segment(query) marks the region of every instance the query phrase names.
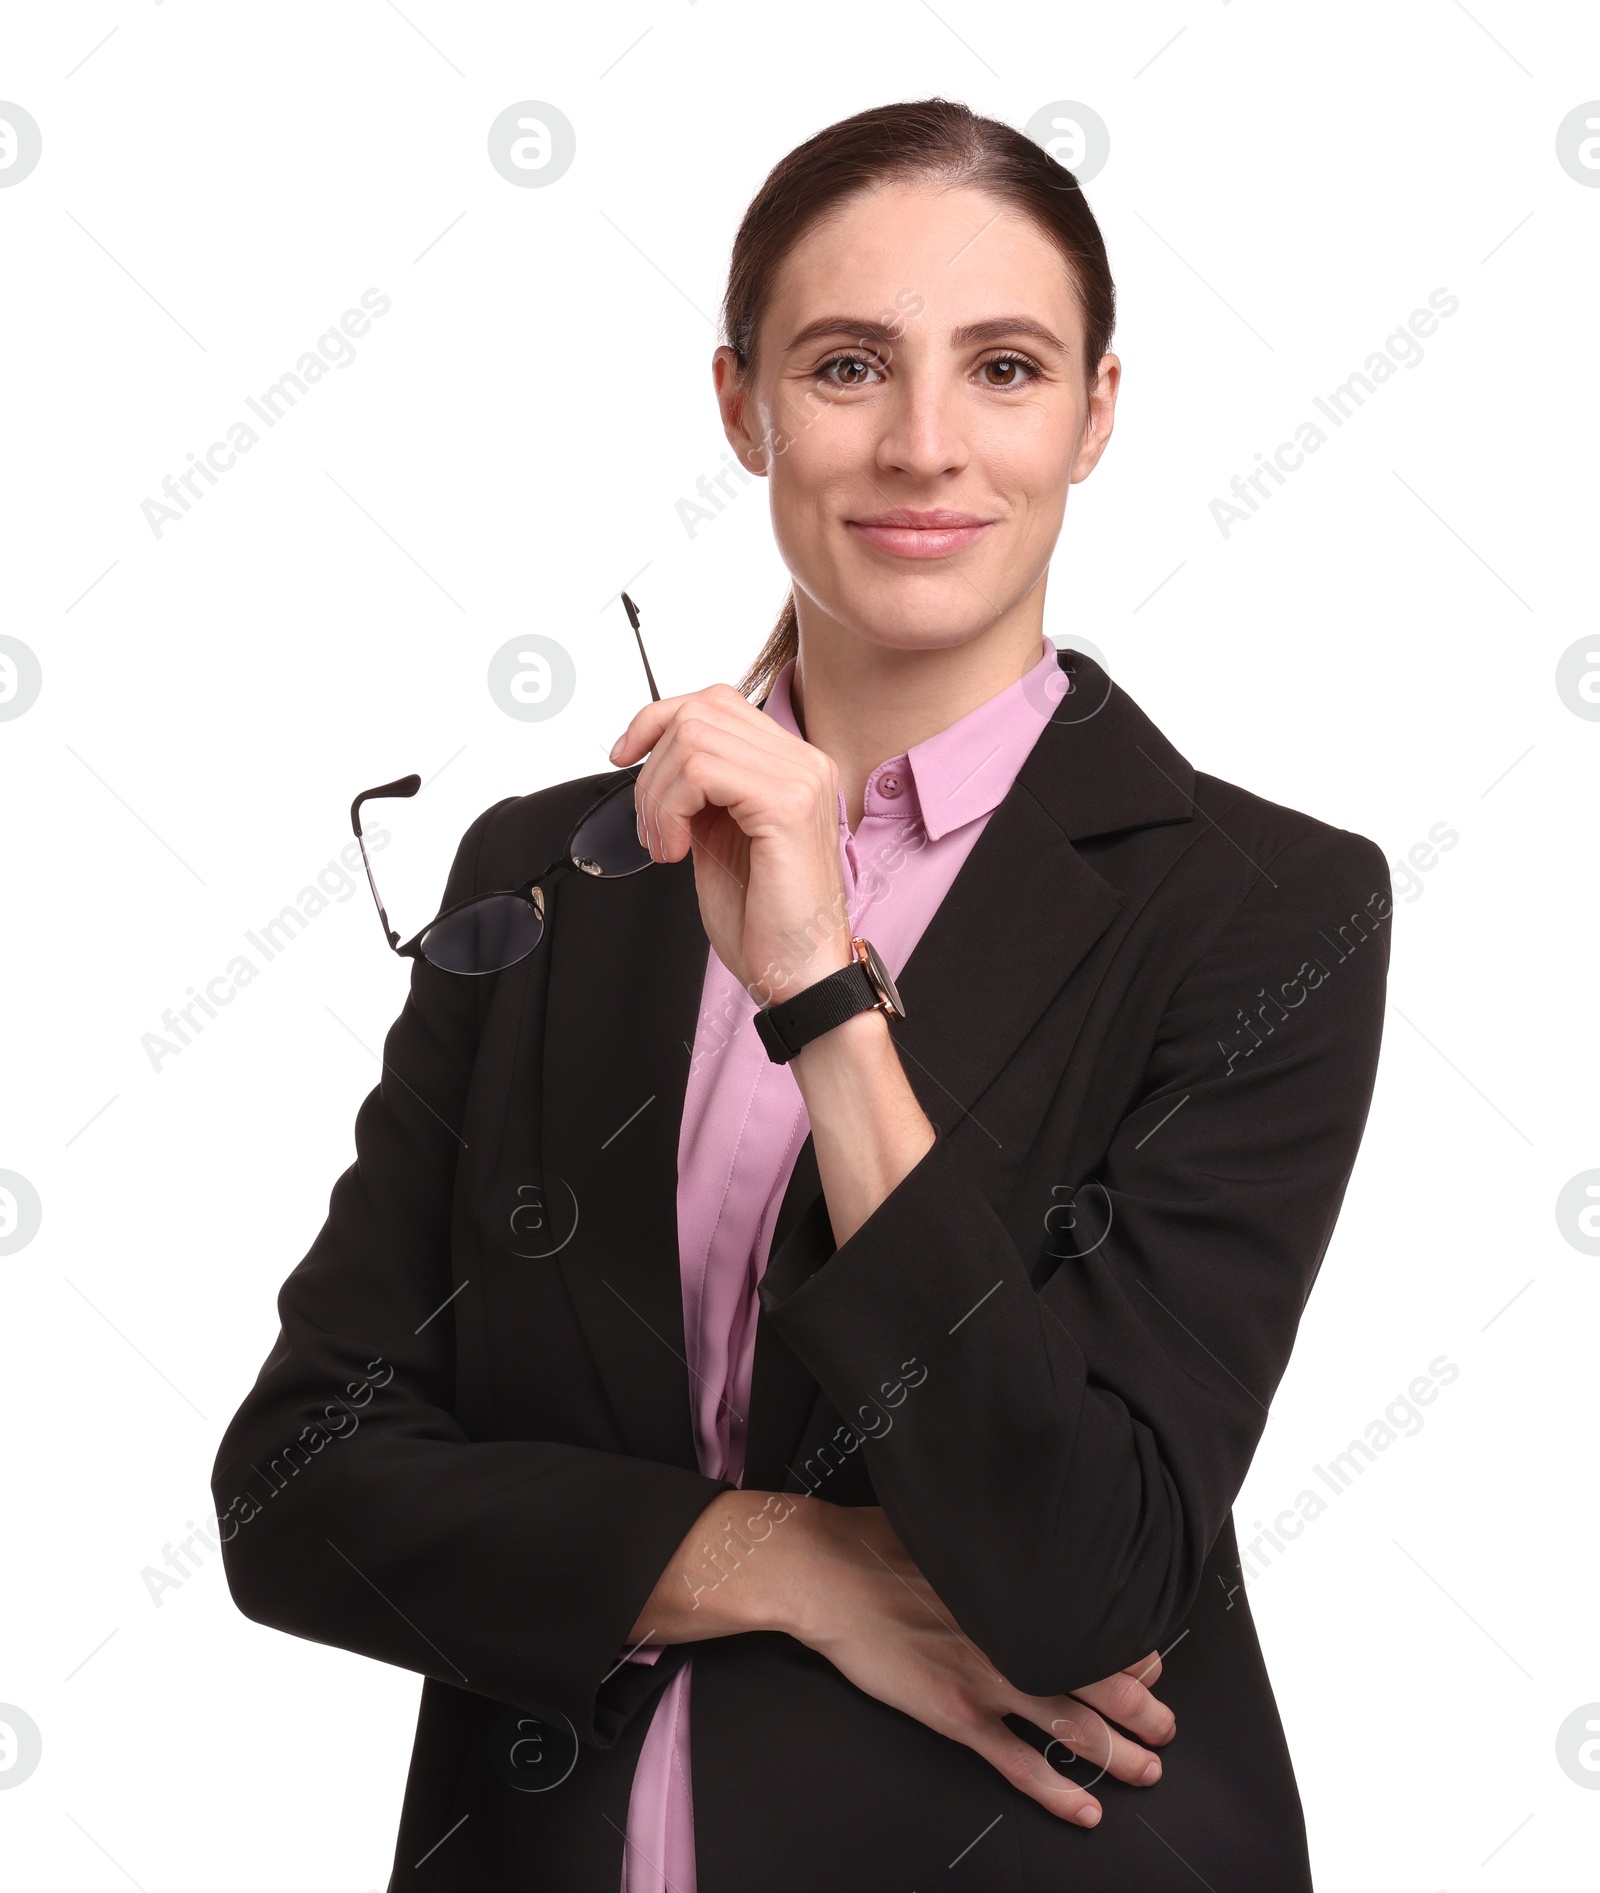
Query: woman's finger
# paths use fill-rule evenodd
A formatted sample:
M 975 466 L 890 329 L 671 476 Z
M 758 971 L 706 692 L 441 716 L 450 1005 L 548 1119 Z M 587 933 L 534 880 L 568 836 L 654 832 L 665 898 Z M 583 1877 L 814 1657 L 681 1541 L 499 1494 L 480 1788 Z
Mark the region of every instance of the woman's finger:
M 992 1764 L 1008 1782 L 1059 1818 L 1087 1828 L 1099 1824 L 1103 1807 L 1090 1791 L 1059 1775 L 1040 1752 L 997 1720 L 960 1738 Z
M 688 698 L 660 733 L 635 783 L 635 799 L 642 839 L 658 861 L 675 860 L 687 851 L 690 825 L 695 814 L 710 803 L 706 794 L 679 794 L 676 805 L 667 798 L 676 784 L 680 791 L 694 786 L 683 781 L 686 756 L 693 753 L 706 726 L 688 713 L 694 700 Z
M 656 861 L 677 861 L 687 852 L 693 819 L 705 806 L 724 806 L 751 792 L 757 774 L 747 748 L 735 754 L 735 743 L 698 717 L 676 716 L 669 722 L 634 785 L 634 803 L 644 824 L 644 837 Z
M 1163 1672 L 1163 1664 L 1161 1654 L 1153 1650 L 1148 1656 L 1137 1663 L 1125 1666 L 1121 1673 L 1130 1676 L 1148 1688 L 1153 1688 Z
M 691 734 L 699 736 L 708 731 L 718 731 L 747 746 L 750 757 L 779 776 L 797 778 L 822 787 L 837 779 L 837 769 L 829 757 L 779 726 L 774 720 L 755 710 L 739 693 L 726 686 L 716 686 L 683 700 L 656 738 L 656 748 L 645 768 L 647 773 L 663 751 L 668 751 Z
M 1155 1697 L 1140 1676 L 1145 1673 L 1142 1665 L 1131 1668 L 1069 1694 L 1146 1742 L 1159 1746 L 1171 1741 L 1176 1731 L 1176 1721 L 1172 1711 Z
M 641 773 L 636 789 L 636 804 L 643 817 L 647 838 L 658 860 L 677 860 L 689 850 L 693 817 L 708 806 L 726 808 L 742 828 L 786 804 L 815 802 L 818 784 L 806 773 L 785 766 L 787 759 L 774 759 L 751 742 L 744 732 L 694 717 L 676 718 Z
M 688 698 L 679 696 L 647 704 L 635 715 L 610 751 L 610 759 L 615 766 L 626 767 L 649 753 L 679 708 Z
M 668 698 L 643 706 L 609 752 L 614 765 L 624 768 L 650 752 L 675 720 L 687 714 L 734 727 L 741 727 L 754 737 L 771 736 L 777 744 L 804 747 L 791 733 L 785 730 L 730 685 L 719 684 L 694 692 Z
M 744 756 L 759 780 L 768 775 L 775 789 L 782 783 L 790 808 L 827 804 L 829 835 L 837 803 L 837 774 L 830 760 L 765 715 L 730 685 L 721 684 L 643 707 L 613 747 L 610 759 L 621 767 L 647 757 L 634 783 L 638 837 L 657 860 L 677 860 L 688 850 L 687 825 L 699 808 L 673 809 L 665 789 L 682 767 L 684 755 L 713 748 L 711 732 L 720 732 L 741 748 L 723 748 L 724 757 Z M 681 820 L 663 829 L 663 815 L 680 814 Z
M 1022 1715 L 1052 1737 L 1046 1760 L 1072 1758 L 1082 1760 L 1097 1771 L 1094 1781 L 1106 1774 L 1131 1785 L 1150 1786 L 1160 1779 L 1162 1770 L 1159 1758 L 1117 1730 L 1092 1708 L 1071 1696 L 1040 1698 L 1018 1696 L 1007 1712 Z

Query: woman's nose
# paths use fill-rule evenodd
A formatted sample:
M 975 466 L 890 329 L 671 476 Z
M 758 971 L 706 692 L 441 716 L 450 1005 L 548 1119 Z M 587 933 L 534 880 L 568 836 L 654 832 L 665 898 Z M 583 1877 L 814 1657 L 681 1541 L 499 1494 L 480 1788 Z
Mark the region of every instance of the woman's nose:
M 907 376 L 893 390 L 882 411 L 885 419 L 877 450 L 878 463 L 885 468 L 930 477 L 962 468 L 970 454 L 959 423 L 959 393 L 930 376 Z

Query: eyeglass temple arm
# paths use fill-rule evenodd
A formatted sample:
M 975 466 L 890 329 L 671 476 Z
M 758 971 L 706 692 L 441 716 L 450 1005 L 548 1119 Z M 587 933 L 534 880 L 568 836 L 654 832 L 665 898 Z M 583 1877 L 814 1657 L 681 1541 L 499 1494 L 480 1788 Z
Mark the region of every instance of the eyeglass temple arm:
M 360 847 L 366 875 L 377 909 L 387 944 L 397 953 L 400 949 L 400 936 L 392 928 L 374 876 L 361 825 L 361 807 L 364 802 L 375 799 L 414 796 L 421 787 L 421 778 L 414 773 L 389 783 L 364 791 L 353 800 L 350 813 L 353 833 Z M 661 698 L 640 633 L 640 612 L 633 600 L 623 591 L 621 598 L 633 630 L 653 700 L 659 702 Z
M 634 633 L 646 674 L 653 701 L 660 702 L 661 698 L 640 634 L 640 613 L 638 608 L 625 591 L 620 595 Z
M 350 814 L 353 832 L 359 844 L 367 877 L 387 942 L 392 950 L 399 951 L 401 937 L 392 929 L 374 877 L 362 829 L 360 812 L 363 802 L 372 799 L 415 796 L 421 785 L 421 777 L 413 773 L 397 780 L 362 792 L 352 802 Z

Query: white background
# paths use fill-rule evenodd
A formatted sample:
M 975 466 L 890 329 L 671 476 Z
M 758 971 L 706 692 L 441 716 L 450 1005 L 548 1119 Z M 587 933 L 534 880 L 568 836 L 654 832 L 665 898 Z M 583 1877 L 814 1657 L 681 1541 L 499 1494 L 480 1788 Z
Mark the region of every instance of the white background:
M 340 853 L 355 790 L 415 768 L 429 786 L 388 813 L 383 889 L 405 932 L 432 913 L 458 835 L 489 802 L 595 769 L 643 694 L 617 588 L 636 594 L 664 691 L 739 676 L 785 589 L 758 483 L 690 538 L 674 508 L 724 456 L 708 371 L 730 238 L 765 170 L 803 137 L 864 106 L 941 93 L 1020 126 L 1051 100 L 1086 101 L 1111 127 L 1111 158 L 1087 187 L 1119 282 L 1124 392 L 1110 454 L 1072 498 L 1046 604 L 1053 637 L 1083 636 L 1195 765 L 1375 839 L 1395 864 L 1443 822 L 1460 840 L 1397 890 L 1390 1017 L 1367 1141 L 1237 1518 L 1272 1518 L 1440 1354 L 1460 1377 L 1251 1588 L 1326 1893 L 1591 1885 L 1600 1802 L 1557 1766 L 1558 1725 L 1597 1700 L 1594 1340 L 1600 1262 L 1562 1237 L 1557 1193 L 1600 1160 L 1594 1097 L 1595 760 L 1600 731 L 1557 694 L 1557 658 L 1594 630 L 1596 191 L 1558 166 L 1556 125 L 1600 90 L 1600 15 L 1576 5 L 1411 0 L 1013 8 L 892 0 L 869 11 L 699 5 L 118 4 L 17 8 L 0 41 L 0 90 L 43 127 L 39 168 L 0 198 L 1 628 L 38 654 L 43 694 L 0 732 L 7 914 L 0 1163 L 39 1191 L 41 1233 L 0 1262 L 7 1456 L 0 1695 L 41 1727 L 43 1764 L 0 1800 L 5 1874 L 13 1887 L 363 1891 L 386 1883 L 419 1686 L 414 1675 L 260 1629 L 236 1613 L 214 1558 L 155 1603 L 141 1574 L 207 1514 L 215 1444 L 275 1337 L 274 1293 L 317 1232 L 404 984 L 361 887 L 333 903 L 198 1038 L 155 1070 L 140 1041 Z M 1208 509 L 1441 287 L 1460 309 L 1250 520 L 1224 537 Z M 140 511 L 372 287 L 393 306 L 325 380 L 157 539 Z M 577 161 L 549 188 L 513 189 L 486 160 L 490 121 L 523 99 L 555 103 L 577 127 Z M 572 706 L 548 723 L 514 722 L 485 688 L 492 653 L 528 631 L 560 639 L 579 669 Z

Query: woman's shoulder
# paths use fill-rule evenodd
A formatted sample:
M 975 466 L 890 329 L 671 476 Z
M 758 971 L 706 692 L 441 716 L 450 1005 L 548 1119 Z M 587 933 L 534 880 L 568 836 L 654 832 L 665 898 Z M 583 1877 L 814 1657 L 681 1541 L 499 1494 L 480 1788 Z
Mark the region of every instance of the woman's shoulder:
M 1388 868 L 1383 851 L 1371 838 L 1209 774 L 1196 771 L 1194 794 L 1195 812 L 1208 829 L 1214 825 L 1225 839 L 1262 869 L 1294 849 L 1295 858 L 1387 884 Z

